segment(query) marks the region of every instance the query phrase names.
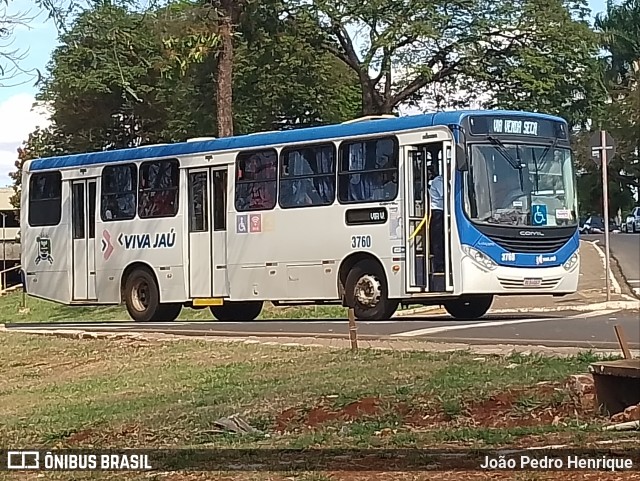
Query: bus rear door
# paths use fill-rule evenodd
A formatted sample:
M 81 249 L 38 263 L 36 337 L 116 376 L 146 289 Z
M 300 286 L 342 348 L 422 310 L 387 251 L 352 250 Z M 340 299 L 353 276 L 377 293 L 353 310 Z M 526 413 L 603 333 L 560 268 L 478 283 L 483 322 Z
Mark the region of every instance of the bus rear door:
M 226 232 L 227 228 L 227 202 L 228 176 L 227 165 L 213 168 L 199 168 L 187 170 L 189 217 L 188 221 L 189 291 L 191 298 L 216 298 L 228 295 Z
M 71 180 L 72 212 L 72 242 L 73 300 L 96 300 L 96 264 L 95 253 L 96 189 L 96 179 L 89 179 L 85 180 Z

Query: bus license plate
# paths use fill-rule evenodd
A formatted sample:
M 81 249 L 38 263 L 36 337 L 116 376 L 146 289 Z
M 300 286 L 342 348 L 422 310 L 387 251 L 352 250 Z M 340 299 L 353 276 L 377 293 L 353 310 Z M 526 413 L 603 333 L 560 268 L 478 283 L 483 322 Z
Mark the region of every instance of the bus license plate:
M 524 281 L 524 286 L 527 287 L 537 287 L 541 285 L 542 278 L 525 278 Z

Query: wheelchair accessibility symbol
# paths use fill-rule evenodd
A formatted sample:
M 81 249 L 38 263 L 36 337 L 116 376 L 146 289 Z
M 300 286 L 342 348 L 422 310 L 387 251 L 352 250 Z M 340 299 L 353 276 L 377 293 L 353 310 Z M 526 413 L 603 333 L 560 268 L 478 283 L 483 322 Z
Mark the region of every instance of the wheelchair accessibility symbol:
M 547 209 L 546 205 L 536 204 L 532 204 L 532 226 L 541 226 L 547 224 Z

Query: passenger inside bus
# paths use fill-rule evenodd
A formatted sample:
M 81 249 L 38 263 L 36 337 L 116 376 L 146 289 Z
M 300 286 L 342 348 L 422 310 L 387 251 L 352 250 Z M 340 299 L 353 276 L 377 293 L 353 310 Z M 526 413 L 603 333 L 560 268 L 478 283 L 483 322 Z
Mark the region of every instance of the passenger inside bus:
M 241 160 L 239 162 L 237 176 L 239 182 L 236 187 L 237 191 L 236 198 L 236 207 L 240 210 L 253 210 L 270 209 L 275 205 L 276 185 L 276 157 L 274 152 L 268 151 L 258 154 L 251 154 L 247 161 Z
M 282 167 L 282 177 L 280 197 L 280 202 L 283 207 L 296 207 L 326 205 L 333 203 L 335 181 L 334 156 L 331 148 L 311 148 L 287 152 Z
M 433 164 L 429 170 L 429 176 L 431 180 L 429 188 L 429 195 L 431 215 L 429 222 L 429 231 L 430 251 L 432 255 L 432 268 L 433 272 L 438 273 L 444 272 L 444 265 L 445 259 L 444 244 L 445 240 L 444 231 L 444 187 L 442 175 L 438 173 L 437 164 Z

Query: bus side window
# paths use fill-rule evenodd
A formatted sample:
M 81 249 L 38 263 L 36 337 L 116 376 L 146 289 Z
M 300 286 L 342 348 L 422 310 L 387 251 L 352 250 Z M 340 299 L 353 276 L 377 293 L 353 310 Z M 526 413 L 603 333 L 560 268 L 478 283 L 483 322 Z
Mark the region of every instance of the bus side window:
M 167 160 L 151 161 L 142 163 L 140 167 L 140 171 L 138 205 L 138 213 L 140 218 L 147 218 L 170 217 L 175 216 L 178 211 L 179 175 L 179 162 L 176 158 Z
M 260 151 L 239 153 L 236 160 L 235 206 L 237 211 L 267 210 L 274 209 L 276 202 L 277 180 L 277 157 L 275 149 Z
M 379 201 L 393 201 L 398 195 L 398 148 L 395 139 L 388 138 L 359 142 L 344 142 L 341 146 L 338 194 L 340 203 L 372 202 Z
M 101 183 L 101 217 L 103 221 L 122 220 L 127 220 L 135 218 L 136 210 L 137 172 L 135 164 L 123 164 L 125 165 L 107 166 L 103 168 Z
M 29 204 L 28 221 L 30 226 L 34 227 L 53 226 L 58 225 L 61 219 L 62 209 L 62 177 L 60 172 L 47 172 L 39 174 L 32 174 L 29 181 Z
M 335 149 L 332 143 L 299 149 L 288 149 L 283 151 L 281 155 L 282 162 L 281 169 L 279 202 L 281 207 L 288 208 L 328 205 L 333 204 L 335 197 Z

